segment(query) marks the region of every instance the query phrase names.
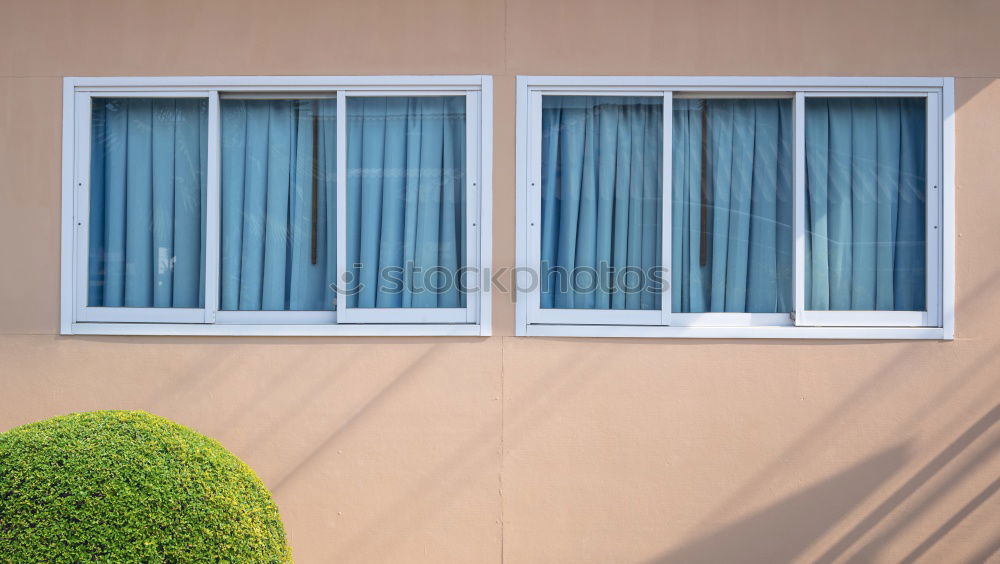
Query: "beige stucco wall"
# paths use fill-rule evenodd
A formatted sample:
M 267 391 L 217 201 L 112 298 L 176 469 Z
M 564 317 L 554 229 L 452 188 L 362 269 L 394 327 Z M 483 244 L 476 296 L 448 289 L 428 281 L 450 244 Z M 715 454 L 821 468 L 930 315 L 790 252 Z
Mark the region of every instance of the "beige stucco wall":
M 366 2 L 0 0 L 0 430 L 57 414 L 104 408 L 144 409 L 171 418 L 219 439 L 256 469 L 277 497 L 298 562 L 668 562 L 897 561 L 916 556 L 939 562 L 982 561 L 1000 547 L 1000 370 L 1000 259 L 998 255 L 1000 212 L 1000 4 L 994 0 L 764 1 L 646 0 L 370 0 Z M 58 336 L 61 79 L 67 75 L 447 74 L 492 74 L 495 78 L 494 265 L 512 265 L 514 258 L 514 87 L 516 74 L 664 74 L 955 76 L 957 94 L 957 330 L 954 342 L 666 341 L 514 338 L 510 297 L 495 296 L 493 338 L 183 338 Z

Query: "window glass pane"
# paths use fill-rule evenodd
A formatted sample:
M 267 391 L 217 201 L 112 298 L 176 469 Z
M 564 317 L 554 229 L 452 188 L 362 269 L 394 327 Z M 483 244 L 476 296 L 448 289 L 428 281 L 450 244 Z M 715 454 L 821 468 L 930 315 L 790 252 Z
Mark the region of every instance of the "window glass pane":
M 793 309 L 792 168 L 792 101 L 787 99 L 675 99 L 673 105 L 672 308 L 674 312 L 739 312 L 770 313 L 789 312 Z
M 925 310 L 926 168 L 926 103 L 924 98 L 880 98 L 807 98 L 805 132 L 806 170 L 806 263 L 805 308 L 812 310 Z
M 347 262 L 350 275 L 347 288 L 349 308 L 448 308 L 465 307 L 466 225 L 465 201 L 466 161 L 466 117 L 464 96 L 419 96 L 415 97 L 356 97 L 347 99 Z
M 335 310 L 336 250 L 336 99 L 280 100 L 223 99 L 220 104 L 221 120 L 221 236 L 220 309 L 228 311 L 289 310 Z
M 207 117 L 207 101 L 203 99 L 135 98 L 92 98 L 92 109 L 88 275 L 87 305 L 93 307 L 141 307 L 196 308 L 204 305 L 204 278 Z
M 662 196 L 663 98 L 657 97 L 567 96 L 544 96 L 542 104 L 541 217 L 541 308 L 643 310 L 660 309 L 662 238 Z

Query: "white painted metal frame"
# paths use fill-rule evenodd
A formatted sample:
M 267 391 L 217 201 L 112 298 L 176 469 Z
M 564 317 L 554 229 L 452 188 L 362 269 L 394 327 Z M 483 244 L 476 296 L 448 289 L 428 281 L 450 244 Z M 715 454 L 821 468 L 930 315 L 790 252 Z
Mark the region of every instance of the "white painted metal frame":
M 165 323 L 205 323 L 207 315 L 207 306 L 202 308 L 107 307 L 95 307 L 87 304 L 89 269 L 88 255 L 91 146 L 91 121 L 93 98 L 201 98 L 209 102 L 208 114 L 209 140 L 213 137 L 212 125 L 216 126 L 214 138 L 217 144 L 218 99 L 208 91 L 179 91 L 136 92 L 126 91 L 80 92 L 75 93 L 76 128 L 75 141 L 77 149 L 77 157 L 74 164 L 75 188 L 75 221 L 73 225 L 76 240 L 75 247 L 75 285 L 74 298 L 76 320 L 82 322 L 142 322 Z M 219 171 L 210 157 L 208 165 L 208 185 L 212 182 L 210 173 Z M 210 283 L 206 272 L 206 286 Z M 211 155 L 211 146 L 205 150 Z M 207 246 L 206 255 L 211 247 Z M 208 191 L 213 192 L 210 185 Z
M 954 338 L 954 81 L 950 78 L 811 77 L 631 77 L 518 76 L 517 89 L 516 179 L 517 183 L 517 258 L 516 335 L 527 336 L 730 338 L 950 339 Z M 777 96 L 794 98 L 794 220 L 796 264 L 794 314 L 676 313 L 660 324 L 594 322 L 591 316 L 572 319 L 576 313 L 539 316 L 537 291 L 521 291 L 534 286 L 532 278 L 537 278 L 538 237 L 531 230 L 539 193 L 531 191 L 531 182 L 538 177 L 532 159 L 540 153 L 535 146 L 540 129 L 538 107 L 541 92 L 568 92 L 617 95 L 625 93 L 680 97 Z M 852 312 L 838 327 L 829 315 L 843 313 L 804 311 L 804 208 L 804 96 L 920 96 L 928 98 L 928 312 Z M 664 182 L 664 206 L 669 206 L 671 187 L 669 173 Z M 670 134 L 665 134 L 665 147 L 669 147 Z M 665 222 L 670 216 L 669 209 L 664 209 Z M 668 151 L 664 165 L 672 160 Z
M 255 335 L 351 336 L 416 335 L 484 336 L 491 334 L 491 291 L 488 274 L 491 267 L 492 197 L 492 79 L 488 75 L 448 76 L 148 77 L 64 78 L 63 129 L 63 179 L 60 332 L 64 334 L 221 335 Z M 353 318 L 326 311 L 218 311 L 220 212 L 219 92 L 237 96 L 298 98 L 328 96 L 334 91 L 338 97 L 338 175 L 344 170 L 342 124 L 344 95 L 466 95 L 467 104 L 467 177 L 468 265 L 475 271 L 466 308 L 438 315 L 432 310 L 385 315 L 379 311 Z M 209 101 L 207 188 L 205 306 L 201 308 L 94 308 L 85 306 L 88 247 L 90 107 L 92 97 L 203 97 Z M 338 191 L 345 185 L 338 176 Z

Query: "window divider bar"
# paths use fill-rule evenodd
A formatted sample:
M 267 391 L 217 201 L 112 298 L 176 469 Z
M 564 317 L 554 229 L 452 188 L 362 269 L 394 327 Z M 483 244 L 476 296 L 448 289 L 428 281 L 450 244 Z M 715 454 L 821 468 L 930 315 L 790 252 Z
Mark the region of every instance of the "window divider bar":
M 347 120 L 346 111 L 346 94 L 342 91 L 337 91 L 336 137 L 336 200 L 337 234 L 336 238 L 337 250 L 337 275 L 335 280 L 337 299 L 336 309 L 338 314 L 335 322 L 340 323 L 343 317 L 342 312 L 346 309 L 347 297 L 345 285 L 347 266 L 347 185 L 347 171 L 346 124 Z
M 479 247 L 479 257 L 478 266 L 480 273 L 480 285 L 477 292 L 479 303 L 479 323 L 482 336 L 492 336 L 492 198 L 493 118 L 492 77 L 484 74 L 479 95 L 478 143 L 476 145 L 478 151 L 479 169 L 478 179 L 479 187 L 477 192 L 478 202 L 478 216 L 479 223 L 477 243 Z
M 794 98 L 793 111 L 793 195 L 794 282 L 793 301 L 794 301 L 793 318 L 795 325 L 802 325 L 804 321 L 802 313 L 805 308 L 805 276 L 806 224 L 805 203 L 806 197 L 805 144 L 805 93 L 796 91 Z
M 220 257 L 221 217 L 221 126 L 219 100 L 220 96 L 218 91 L 210 91 L 208 101 L 207 148 L 206 211 L 206 239 L 203 243 L 205 247 L 204 318 L 204 323 L 214 323 L 219 300 Z
M 672 126 L 673 120 L 672 105 L 674 93 L 666 89 L 663 94 L 662 180 L 661 225 L 662 229 L 661 238 L 661 272 L 665 277 L 664 283 L 661 290 L 661 325 L 670 325 L 672 312 L 672 203 L 673 199 L 672 180 Z

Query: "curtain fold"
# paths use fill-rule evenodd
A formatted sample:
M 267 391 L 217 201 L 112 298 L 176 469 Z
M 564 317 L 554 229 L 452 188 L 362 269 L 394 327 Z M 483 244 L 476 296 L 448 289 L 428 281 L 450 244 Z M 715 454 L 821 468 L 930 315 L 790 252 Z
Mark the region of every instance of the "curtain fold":
M 461 96 L 423 97 L 356 97 L 347 100 L 347 263 L 356 286 L 348 295 L 348 307 L 369 308 L 444 308 L 465 307 L 466 297 L 458 282 L 466 263 L 465 197 L 466 127 L 465 98 Z
M 663 117 L 661 97 L 544 96 L 542 112 L 541 239 L 541 308 L 643 310 L 660 308 L 660 292 L 651 276 L 660 276 L 661 258 Z
M 793 286 L 791 101 L 787 100 L 761 99 L 674 99 L 673 107 L 672 311 L 677 312 L 747 312 L 774 313 L 791 311 Z
M 88 264 L 88 307 L 152 307 L 195 308 L 204 305 L 204 259 L 207 150 L 207 102 L 200 99 L 94 98 L 92 113 L 90 222 Z
M 220 309 L 228 311 L 288 310 L 317 311 L 335 310 L 336 238 L 336 100 L 234 100 L 221 101 L 221 236 Z
M 926 104 L 923 98 L 809 98 L 806 102 L 806 274 L 806 308 L 813 310 L 894 310 L 917 311 L 925 309 L 926 135 Z

